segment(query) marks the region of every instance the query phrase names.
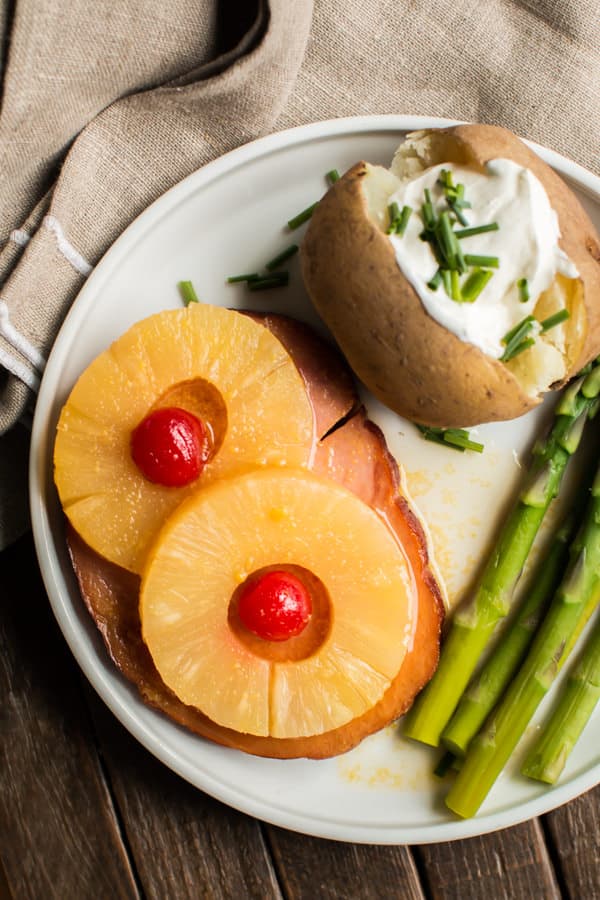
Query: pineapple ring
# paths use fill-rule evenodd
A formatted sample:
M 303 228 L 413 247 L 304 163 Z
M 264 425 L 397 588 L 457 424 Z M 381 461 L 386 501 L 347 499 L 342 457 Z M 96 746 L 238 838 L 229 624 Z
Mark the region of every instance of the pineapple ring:
M 131 571 L 140 573 L 149 545 L 161 525 L 186 496 L 212 482 L 263 465 L 309 466 L 314 450 L 314 417 L 304 381 L 283 345 L 268 329 L 245 315 L 223 308 L 193 303 L 186 309 L 164 311 L 137 323 L 87 367 L 73 389 L 60 415 L 54 454 L 55 480 L 63 509 L 76 531 L 101 556 Z M 215 410 L 217 448 L 198 481 L 182 488 L 171 488 L 149 482 L 132 462 L 129 445 L 131 432 L 151 409 L 177 400 L 194 413 L 200 384 L 206 384 L 208 405 Z
M 192 496 L 175 511 L 158 536 L 148 556 L 141 587 L 140 612 L 143 639 L 164 682 L 182 702 L 200 710 L 214 722 L 243 734 L 289 738 L 320 734 L 342 726 L 369 710 L 380 700 L 399 671 L 413 636 L 417 614 L 413 576 L 404 554 L 381 517 L 347 489 L 302 470 L 266 468 L 216 483 Z M 332 608 L 330 627 L 319 647 L 307 658 L 287 662 L 271 661 L 254 653 L 229 625 L 229 606 L 236 589 L 252 572 L 271 566 L 302 566 L 315 574 L 327 588 Z

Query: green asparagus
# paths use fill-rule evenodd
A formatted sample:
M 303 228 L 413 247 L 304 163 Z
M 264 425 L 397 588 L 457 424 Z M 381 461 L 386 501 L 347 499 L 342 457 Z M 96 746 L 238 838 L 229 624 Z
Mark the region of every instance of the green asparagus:
M 469 684 L 451 720 L 442 733 L 442 743 L 455 754 L 464 756 L 470 742 L 484 723 L 520 664 L 557 586 L 567 564 L 569 543 L 574 531 L 576 519 L 574 515 L 570 515 L 556 532 L 547 553 L 537 567 L 532 580 L 533 585 L 515 619 L 480 672 Z
M 481 732 L 473 739 L 461 769 L 446 798 L 446 805 L 460 816 L 467 817 L 475 814 L 524 732 L 539 704 L 551 686 L 566 658 L 565 649 L 571 638 L 588 614 L 591 604 L 596 604 L 600 596 L 600 466 L 591 491 L 591 497 L 582 526 L 571 546 L 569 566 L 534 640 L 531 648 L 515 679 L 511 683 L 504 697 Z
M 551 501 L 558 493 L 568 461 L 579 445 L 585 424 L 600 392 L 600 364 L 598 360 L 567 388 L 556 407 L 554 423 L 546 439 L 534 448 L 529 481 L 505 523 L 496 546 L 487 562 L 478 588 L 468 603 L 457 611 L 444 644 L 437 671 L 407 716 L 404 732 L 407 736 L 434 746 L 439 744 L 441 734 L 454 712 L 480 658 L 498 624 L 509 613 L 515 588 L 534 540 Z
M 587 641 L 581 656 L 569 676 L 555 708 L 539 739 L 535 743 L 527 756 L 521 771 L 524 775 L 551 784 L 555 783 L 562 771 L 569 756 L 591 716 L 600 697 L 600 618 Z

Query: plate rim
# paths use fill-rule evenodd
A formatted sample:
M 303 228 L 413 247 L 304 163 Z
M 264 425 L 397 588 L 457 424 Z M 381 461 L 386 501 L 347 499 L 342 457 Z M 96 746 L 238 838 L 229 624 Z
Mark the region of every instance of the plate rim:
M 126 703 L 114 692 L 107 669 L 110 664 L 98 665 L 89 654 L 63 604 L 60 563 L 54 551 L 45 484 L 51 444 L 46 427 L 54 399 L 49 377 L 43 376 L 33 421 L 29 470 L 30 506 L 34 543 L 42 576 L 52 610 L 63 635 L 81 670 L 102 700 L 132 736 L 165 765 L 195 787 L 233 808 L 271 824 L 312 836 L 348 842 L 389 845 L 436 843 L 468 838 L 510 827 L 550 811 L 574 799 L 600 782 L 600 764 L 596 764 L 578 775 L 511 809 L 469 819 L 413 826 L 342 824 L 332 819 L 318 819 L 288 809 L 285 813 L 264 800 L 257 800 L 220 781 L 211 772 L 200 773 L 152 732 L 138 714 L 138 704 L 147 709 L 140 697 L 135 704 Z M 120 255 L 132 240 L 139 239 L 157 217 L 165 214 L 190 192 L 247 162 L 299 143 L 325 138 L 371 132 L 404 132 L 426 128 L 437 128 L 457 124 L 459 120 L 434 117 L 387 114 L 382 115 L 345 117 L 304 124 L 267 135 L 232 150 L 194 171 L 157 198 L 130 223 L 97 263 L 75 299 L 60 329 L 49 357 L 46 372 L 52 372 L 66 337 L 84 317 L 87 299 L 118 264 Z M 530 141 L 526 141 L 542 158 L 600 205 L 600 178 L 557 152 Z

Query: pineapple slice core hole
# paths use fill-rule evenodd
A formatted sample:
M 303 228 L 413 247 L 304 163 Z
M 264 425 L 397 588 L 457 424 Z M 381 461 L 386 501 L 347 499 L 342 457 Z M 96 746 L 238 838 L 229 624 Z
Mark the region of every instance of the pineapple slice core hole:
M 272 565 L 261 568 L 251 573 L 235 590 L 230 601 L 228 611 L 228 624 L 235 636 L 254 654 L 266 660 L 274 662 L 293 662 L 303 660 L 313 656 L 324 643 L 330 634 L 332 622 L 332 607 L 327 589 L 321 580 L 305 567 L 286 563 L 282 565 Z M 312 601 L 312 612 L 309 620 L 301 633 L 284 641 L 270 641 L 262 639 L 247 629 L 240 620 L 238 608 L 240 597 L 246 586 L 269 572 L 283 570 L 295 575 L 303 584 L 309 593 Z
M 208 432 L 210 444 L 210 459 L 218 452 L 224 440 L 227 430 L 228 421 L 226 404 L 219 390 L 208 381 L 202 378 L 196 378 L 176 383 L 168 388 L 151 407 L 149 413 L 161 408 L 172 407 L 179 407 L 192 414 L 202 421 Z

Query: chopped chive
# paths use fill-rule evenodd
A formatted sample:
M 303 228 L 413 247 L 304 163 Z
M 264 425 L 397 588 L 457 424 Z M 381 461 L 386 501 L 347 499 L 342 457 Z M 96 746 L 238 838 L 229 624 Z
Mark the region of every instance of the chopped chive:
M 533 316 L 528 315 L 504 335 L 501 342 L 507 345 L 514 339 L 518 341 L 528 333 L 531 329 L 535 320 Z
M 440 285 L 442 281 L 442 274 L 440 269 L 438 268 L 433 277 L 427 283 L 427 287 L 429 287 L 431 291 L 436 291 Z
M 525 339 L 518 343 L 507 348 L 500 361 L 506 362 L 512 359 L 527 349 L 535 343 L 535 339 L 530 337 Z
M 569 318 L 570 314 L 567 309 L 563 309 L 548 317 L 540 322 L 542 332 L 548 331 Z
M 468 226 L 469 222 L 468 221 L 462 212 L 460 205 L 455 201 L 451 199 L 448 199 L 448 204 L 453 213 L 460 224 L 464 226 Z
M 395 233 L 396 225 L 399 220 L 401 213 L 398 203 L 394 201 L 388 206 L 389 224 L 387 231 L 388 234 L 392 234 Z
M 494 273 L 489 270 L 484 270 L 477 268 L 466 278 L 461 288 L 462 294 L 462 302 L 473 303 L 479 296 Z
M 528 282 L 526 278 L 522 278 L 517 281 L 517 285 L 519 293 L 520 301 L 524 303 L 528 302 L 530 298 Z
M 253 280 L 248 282 L 248 287 L 250 291 L 257 291 L 286 286 L 289 281 L 289 273 L 285 271 L 283 272 L 274 272 L 270 275 Z
M 435 427 L 416 425 L 425 440 L 446 446 L 461 452 L 468 450 L 481 453 L 484 451 L 484 445 L 478 442 L 472 441 L 470 438 L 469 432 L 463 429 L 446 429 Z
M 403 236 L 407 226 L 409 220 L 412 213 L 412 209 L 409 205 L 404 205 L 401 212 L 399 221 L 396 229 L 396 233 L 401 236 Z
M 463 429 L 447 429 L 444 433 L 444 441 L 452 446 L 455 446 L 467 450 L 471 450 L 475 452 L 482 453 L 484 450 L 484 444 L 477 442 L 471 440 L 468 432 L 465 433 Z
M 451 171 L 444 169 L 440 170 L 440 179 L 439 179 L 441 186 L 447 189 L 453 189 L 455 188 L 453 180 L 453 176 Z
M 277 266 L 284 262 L 296 253 L 299 248 L 297 244 L 292 244 L 271 260 L 264 266 L 269 272 L 277 268 Z
M 326 179 L 330 184 L 334 184 L 336 182 L 341 178 L 337 169 L 332 169 L 326 173 Z
M 497 222 L 487 224 L 478 226 L 474 226 L 455 231 L 455 236 L 458 238 L 464 238 L 492 231 L 496 231 L 500 228 Z
M 232 283 L 247 282 L 259 280 L 261 276 L 257 273 L 251 273 L 247 274 L 242 274 L 228 277 L 227 280 L 228 283 Z
M 451 297 L 455 302 L 462 303 L 462 297 L 459 278 L 459 273 L 457 269 L 453 269 L 455 270 L 451 270 L 450 276 L 451 286 Z
M 193 286 L 192 282 L 188 280 L 189 281 L 180 281 L 178 285 L 185 307 L 192 303 L 199 303 L 200 301 Z
M 457 242 L 453 232 L 451 222 L 447 211 L 443 211 L 439 216 L 437 228 L 435 233 L 442 253 L 448 264 L 448 268 L 453 269 L 457 269 L 456 256 Z
M 467 265 L 465 256 L 463 254 L 462 249 L 457 239 L 456 242 L 455 252 L 456 258 L 456 264 L 458 269 L 461 274 L 465 273 L 467 269 Z
M 500 357 L 501 361 L 506 362 L 518 355 L 534 343 L 534 337 L 528 337 L 530 331 L 538 324 L 533 316 L 527 316 L 504 336 L 502 340 L 506 347 L 504 354 Z
M 486 268 L 499 268 L 499 258 L 494 256 L 479 255 L 471 254 L 465 254 L 464 258 L 466 263 L 469 265 Z
M 443 430 L 444 429 L 418 425 L 416 426 L 425 440 L 439 444 L 456 450 L 459 452 L 464 452 L 464 448 L 453 444 L 449 444 L 444 441 Z
M 396 234 L 400 236 L 403 236 L 412 212 L 412 207 L 405 205 L 401 211 L 396 201 L 389 206 L 390 224 L 387 230 L 387 234 Z
M 310 219 L 319 201 L 317 201 L 294 217 L 287 222 L 288 228 L 291 230 L 295 230 Z
M 450 270 L 443 268 L 438 271 L 440 271 L 442 280 L 446 294 L 450 297 L 452 296 L 452 290 L 451 283 Z
M 427 239 L 427 232 L 433 232 L 436 226 L 436 220 L 434 211 L 431 203 L 424 203 L 421 208 L 421 215 L 425 229 L 425 239 Z

